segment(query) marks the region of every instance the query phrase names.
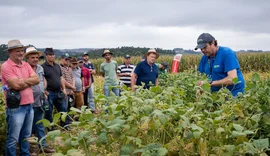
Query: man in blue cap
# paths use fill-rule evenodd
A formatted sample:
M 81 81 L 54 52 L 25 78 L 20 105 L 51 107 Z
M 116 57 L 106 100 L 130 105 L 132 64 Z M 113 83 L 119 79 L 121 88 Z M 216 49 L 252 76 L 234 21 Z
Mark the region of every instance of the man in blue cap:
M 198 71 L 207 75 L 209 84 L 211 85 L 211 91 L 214 92 L 218 91 L 221 87 L 225 87 L 230 90 L 233 96 L 237 96 L 239 94 L 237 93 L 242 93 L 244 92 L 245 82 L 244 78 L 240 69 L 240 65 L 239 64 L 238 59 L 234 51 L 227 47 L 219 46 L 218 47 L 217 41 L 211 34 L 207 33 L 203 33 L 198 37 L 197 41 L 197 45 L 194 50 L 200 49 L 204 55 L 201 59 L 198 69 Z M 238 78 L 238 83 L 234 84 L 232 80 L 235 78 Z M 200 85 L 204 84 L 200 80 L 199 85 Z

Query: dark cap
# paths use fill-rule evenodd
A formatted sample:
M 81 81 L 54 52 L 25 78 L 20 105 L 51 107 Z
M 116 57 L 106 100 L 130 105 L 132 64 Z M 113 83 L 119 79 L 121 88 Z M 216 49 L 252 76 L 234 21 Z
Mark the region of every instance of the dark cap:
M 162 62 L 161 64 L 166 70 L 168 67 L 168 63 L 166 62 Z
M 46 48 L 44 52 L 46 55 L 54 54 L 53 48 Z
M 61 57 L 63 59 L 70 59 L 71 58 L 68 53 L 64 53 L 66 54 L 62 54 Z
M 126 59 L 131 58 L 130 55 L 125 55 L 124 59 L 125 58 Z
M 81 57 L 77 57 L 78 62 L 83 62 L 83 58 Z
M 215 39 L 211 34 L 207 33 L 203 33 L 198 37 L 197 42 L 197 47 L 196 45 L 195 50 L 200 49 L 206 48 L 204 47 L 208 44 L 207 43 L 214 41 Z
M 70 59 L 70 63 L 73 64 L 77 64 L 78 62 L 77 58 L 73 57 Z
M 85 53 L 84 51 L 83 56 L 87 55 L 88 57 L 88 53 L 86 51 Z

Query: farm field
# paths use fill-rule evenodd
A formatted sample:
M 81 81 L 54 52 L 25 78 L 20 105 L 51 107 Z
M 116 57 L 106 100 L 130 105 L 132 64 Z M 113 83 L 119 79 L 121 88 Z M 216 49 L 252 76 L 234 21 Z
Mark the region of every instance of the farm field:
M 160 85 L 149 90 L 145 90 L 139 88 L 133 93 L 129 90 L 123 91 L 120 97 L 112 96 L 108 98 L 103 95 L 103 78 L 100 76 L 95 76 L 96 105 L 101 112 L 97 115 L 92 114 L 90 110 L 83 108 L 80 110 L 73 108 L 69 115 L 72 114 L 79 119 L 71 124 L 72 130 L 68 131 L 58 129 L 48 132 L 47 138 L 51 146 L 55 147 L 57 152 L 55 155 L 136 155 L 151 155 L 155 156 L 170 155 L 209 155 L 213 156 L 236 155 L 267 155 L 269 150 L 270 122 L 270 93 L 269 54 L 255 55 L 239 56 L 239 60 L 246 80 L 246 85 L 245 94 L 241 95 L 237 98 L 233 98 L 227 90 L 223 89 L 215 94 L 210 94 L 210 87 L 207 83 L 201 87 L 196 86 L 198 80 L 208 80 L 205 76 L 195 72 L 198 56 L 186 56 L 190 59 L 183 57 L 179 74 L 162 75 L 160 78 Z M 5 122 L 3 100 L 1 96 L 0 117 L 0 148 L 4 147 L 5 133 Z M 48 127 L 58 124 L 60 120 L 65 118 L 68 114 L 63 114 L 61 118 L 59 113 L 55 113 L 53 123 L 43 120 L 43 124 Z M 173 56 L 166 56 L 166 58 L 161 58 L 158 62 L 171 60 Z M 102 60 L 93 60 L 97 67 Z M 202 94 L 198 94 L 198 90 L 201 90 Z M 108 102 L 108 108 L 104 105 Z M 108 114 L 103 110 L 109 110 Z M 121 58 L 117 58 L 120 63 Z

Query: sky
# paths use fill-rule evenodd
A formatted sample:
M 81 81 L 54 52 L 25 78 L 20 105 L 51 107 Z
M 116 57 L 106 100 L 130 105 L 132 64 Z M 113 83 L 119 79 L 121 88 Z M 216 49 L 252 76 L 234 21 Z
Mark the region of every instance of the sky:
M 212 34 L 217 40 L 219 45 L 230 47 L 234 50 L 245 50 L 249 49 L 270 51 L 270 0 L 162 0 L 7 0 L 1 0 L 0 7 L 0 44 L 7 44 L 8 40 L 15 39 L 20 39 L 22 43 L 26 45 L 31 44 L 39 48 L 52 47 L 57 49 L 80 48 L 114 48 L 123 46 L 146 47 L 169 49 L 177 48 L 192 49 L 196 46 L 196 42 L 199 35 L 206 32 Z

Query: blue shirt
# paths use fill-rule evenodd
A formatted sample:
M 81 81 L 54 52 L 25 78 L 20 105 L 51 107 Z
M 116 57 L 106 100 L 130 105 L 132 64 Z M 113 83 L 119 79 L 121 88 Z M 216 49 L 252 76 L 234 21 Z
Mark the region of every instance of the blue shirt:
M 150 81 L 154 86 L 156 82 L 156 80 L 158 77 L 158 67 L 154 64 L 153 63 L 151 67 L 147 62 L 147 60 L 144 61 L 139 63 L 136 67 L 134 72 L 137 76 L 136 85 L 142 85 L 142 82 L 146 83 L 145 84 L 145 88 L 149 89 L 150 85 Z
M 208 76 L 207 77 L 213 81 L 220 80 L 228 76 L 226 72 L 236 69 L 237 72 L 238 82 L 236 85 L 230 85 L 225 88 L 229 89 L 232 92 L 233 96 L 237 96 L 238 91 L 239 92 L 244 92 L 245 82 L 244 78 L 240 69 L 240 67 L 236 54 L 230 48 L 226 47 L 219 46 L 219 48 L 217 52 L 215 57 L 209 57 L 204 55 L 201 59 L 198 69 L 199 72 L 204 73 Z M 222 87 L 213 87 L 212 85 L 211 90 L 213 92 L 217 91 Z
M 93 64 L 90 62 L 86 63 L 88 64 L 84 63 L 83 62 L 83 66 L 89 69 L 95 70 L 93 69 L 95 69 Z M 91 73 L 91 80 L 93 84 L 94 82 L 93 73 L 92 75 Z

